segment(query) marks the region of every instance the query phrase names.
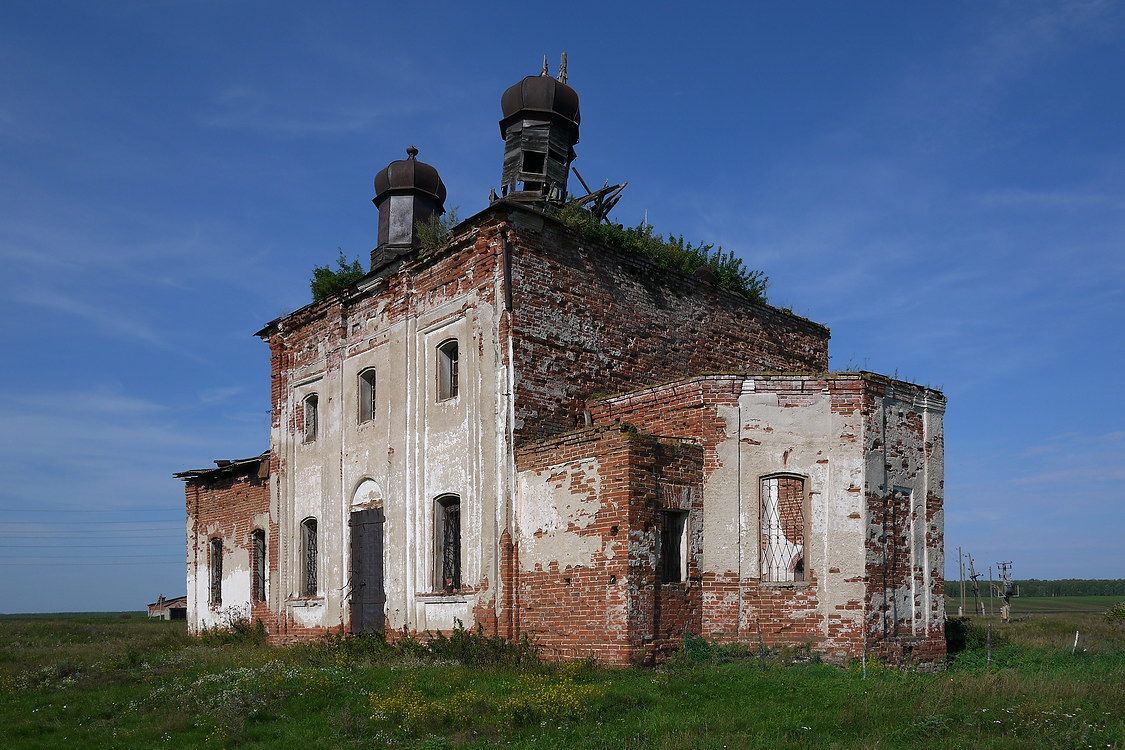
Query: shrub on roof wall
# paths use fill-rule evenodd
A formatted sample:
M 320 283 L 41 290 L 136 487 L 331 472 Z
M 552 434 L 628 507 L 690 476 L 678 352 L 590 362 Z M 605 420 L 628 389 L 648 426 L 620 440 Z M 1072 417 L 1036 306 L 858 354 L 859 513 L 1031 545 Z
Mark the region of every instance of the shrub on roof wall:
M 620 224 L 599 222 L 590 212 L 572 203 L 553 212 L 564 224 L 591 240 L 628 252 L 639 254 L 665 268 L 693 275 L 702 268 L 708 269 L 715 277 L 715 281 L 720 287 L 742 295 L 756 302 L 765 302 L 769 279 L 763 271 L 747 269 L 742 260 L 732 252 L 727 252 L 711 243 L 693 244 L 684 240 L 683 236 L 675 237 L 655 234 L 651 226 L 643 223 L 629 229 Z
M 349 263 L 342 249 L 338 248 L 337 269 L 333 270 L 329 265 L 314 267 L 310 285 L 313 301 L 318 302 L 336 293 L 353 284 L 364 276 L 364 270 L 358 258 Z

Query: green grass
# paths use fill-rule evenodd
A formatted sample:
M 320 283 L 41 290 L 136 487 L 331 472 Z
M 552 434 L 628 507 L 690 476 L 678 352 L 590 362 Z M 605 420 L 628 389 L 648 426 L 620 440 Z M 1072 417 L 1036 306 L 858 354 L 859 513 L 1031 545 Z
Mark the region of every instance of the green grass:
M 1056 596 L 1034 597 L 1012 597 L 1012 617 L 1017 618 L 1030 614 L 1102 613 L 1118 602 L 1125 601 L 1125 596 Z M 986 597 L 984 601 L 987 612 L 991 605 L 995 616 L 999 618 L 999 610 L 1002 600 L 997 598 L 991 601 Z M 948 598 L 947 603 L 947 612 L 954 615 L 960 605 L 960 598 Z M 967 614 L 973 607 L 973 600 L 971 594 L 967 594 L 965 608 Z
M 1011 624 L 993 623 L 992 663 L 988 663 L 978 624 L 971 634 L 979 646 L 955 655 L 948 670 L 935 674 L 900 672 L 869 663 L 866 680 L 858 664 L 845 669 L 818 663 L 799 651 L 760 660 L 744 652 L 694 647 L 692 652 L 659 669 L 608 669 L 589 664 L 546 665 L 527 660 L 525 652 L 474 637 L 425 648 L 416 644 L 390 648 L 376 639 L 340 639 L 285 648 L 269 648 L 247 633 L 239 637 L 191 638 L 180 623 L 155 622 L 136 614 L 95 614 L 0 618 L 0 747 L 245 747 L 434 748 L 457 747 L 593 748 L 900 747 L 1120 747 L 1125 745 L 1125 630 L 1093 614 L 1035 615 Z M 1077 653 L 1070 653 L 1076 627 L 1085 634 Z

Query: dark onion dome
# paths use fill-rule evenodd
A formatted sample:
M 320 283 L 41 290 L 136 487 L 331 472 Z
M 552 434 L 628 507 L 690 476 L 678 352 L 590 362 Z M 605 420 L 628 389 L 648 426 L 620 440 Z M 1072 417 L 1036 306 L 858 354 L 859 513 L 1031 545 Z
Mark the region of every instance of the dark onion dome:
M 381 197 L 387 194 L 423 193 L 432 196 L 440 205 L 444 205 L 447 194 L 447 190 L 436 169 L 432 166 L 416 159 L 419 150 L 412 145 L 406 149 L 407 159 L 393 161 L 376 175 L 374 181 L 376 203 L 380 202 Z
M 506 125 L 519 114 L 526 111 L 546 113 L 562 119 L 577 128 L 580 123 L 579 97 L 574 89 L 549 75 L 534 75 L 526 77 L 506 90 L 501 99 L 502 114 L 501 127 L 502 134 Z

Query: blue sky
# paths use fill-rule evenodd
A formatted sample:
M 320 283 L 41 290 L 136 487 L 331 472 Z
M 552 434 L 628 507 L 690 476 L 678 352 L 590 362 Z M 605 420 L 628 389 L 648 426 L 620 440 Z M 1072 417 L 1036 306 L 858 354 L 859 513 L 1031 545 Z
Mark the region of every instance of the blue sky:
M 252 334 L 261 324 L 308 301 L 310 268 L 334 259 L 337 247 L 365 259 L 375 239 L 372 175 L 413 142 L 439 170 L 462 217 L 483 208 L 500 171 L 499 96 L 505 88 L 566 48 L 584 116 L 577 165 L 589 182 L 630 180 L 615 218 L 631 225 L 647 214 L 657 230 L 722 244 L 771 276 L 771 300 L 832 327 L 832 367 L 873 369 L 945 389 L 947 551 L 963 545 L 983 564 L 1011 559 L 1018 577 L 1125 577 L 1125 396 L 1125 297 L 1125 7 L 1111 3 L 567 4 L 507 3 L 501 12 L 472 11 L 464 4 L 12 2 L 0 6 L 0 405 L 0 611 L 136 609 L 157 596 L 183 593 L 183 494 L 171 472 L 264 450 L 268 437 L 268 351 Z

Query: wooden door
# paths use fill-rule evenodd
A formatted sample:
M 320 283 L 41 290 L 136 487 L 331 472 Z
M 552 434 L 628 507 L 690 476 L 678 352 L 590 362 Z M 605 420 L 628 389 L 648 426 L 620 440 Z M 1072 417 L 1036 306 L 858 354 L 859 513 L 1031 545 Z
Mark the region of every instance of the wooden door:
M 383 573 L 383 538 L 384 516 L 383 508 L 352 512 L 349 521 L 351 533 L 351 632 L 356 633 L 384 632 L 386 598 Z

